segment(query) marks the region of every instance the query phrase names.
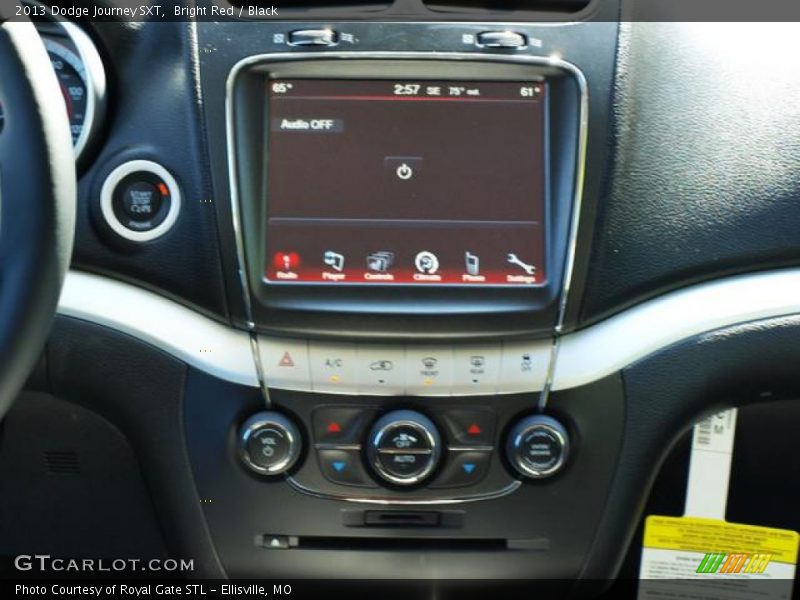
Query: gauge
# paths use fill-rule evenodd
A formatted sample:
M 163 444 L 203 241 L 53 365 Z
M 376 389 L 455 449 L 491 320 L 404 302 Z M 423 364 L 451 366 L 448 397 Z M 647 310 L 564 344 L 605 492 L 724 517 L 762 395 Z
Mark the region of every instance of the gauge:
M 106 79 L 101 59 L 89 37 L 79 27 L 67 22 L 59 22 L 59 34 L 47 32 L 44 36 L 44 42 L 53 68 L 57 76 L 68 113 L 69 121 L 76 158 L 79 162 L 84 152 L 94 139 L 100 127 L 105 111 Z

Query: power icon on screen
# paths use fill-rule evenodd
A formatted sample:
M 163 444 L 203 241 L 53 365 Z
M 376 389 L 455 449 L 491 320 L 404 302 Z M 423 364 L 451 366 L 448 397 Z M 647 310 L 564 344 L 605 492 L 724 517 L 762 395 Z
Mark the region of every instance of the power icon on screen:
M 412 178 L 414 173 L 412 168 L 407 163 L 403 163 L 397 167 L 396 172 L 397 177 L 402 180 L 407 180 Z
M 416 181 L 419 177 L 422 170 L 423 162 L 422 157 L 416 156 L 388 156 L 384 158 L 384 169 L 387 179 L 396 183 L 411 181 Z

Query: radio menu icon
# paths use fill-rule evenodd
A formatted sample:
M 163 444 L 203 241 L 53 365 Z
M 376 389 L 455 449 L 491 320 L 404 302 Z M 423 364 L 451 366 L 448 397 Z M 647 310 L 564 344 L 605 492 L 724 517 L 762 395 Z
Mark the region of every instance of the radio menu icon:
M 300 265 L 301 262 L 299 254 L 295 252 L 291 252 L 279 251 L 274 254 L 273 259 L 273 264 L 276 269 L 276 279 L 297 279 L 298 277 L 296 270 Z

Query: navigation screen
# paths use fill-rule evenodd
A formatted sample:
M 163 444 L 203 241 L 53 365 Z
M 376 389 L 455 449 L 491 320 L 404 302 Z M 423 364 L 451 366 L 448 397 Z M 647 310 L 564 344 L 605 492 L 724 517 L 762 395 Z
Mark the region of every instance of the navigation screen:
M 269 80 L 268 116 L 266 280 L 285 283 L 463 285 L 539 285 L 546 282 L 544 225 L 545 207 L 544 111 L 546 86 L 543 82 L 332 80 Z

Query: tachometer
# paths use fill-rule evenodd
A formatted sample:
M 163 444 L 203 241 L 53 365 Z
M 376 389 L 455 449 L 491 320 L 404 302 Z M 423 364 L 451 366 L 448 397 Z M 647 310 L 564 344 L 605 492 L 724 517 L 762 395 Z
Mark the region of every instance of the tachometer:
M 43 32 L 44 42 L 53 68 L 58 78 L 68 114 L 74 148 L 77 160 L 79 160 L 96 135 L 104 116 L 106 88 L 105 72 L 99 54 L 88 36 L 76 26 L 67 22 L 60 22 L 58 34 L 52 31 Z

